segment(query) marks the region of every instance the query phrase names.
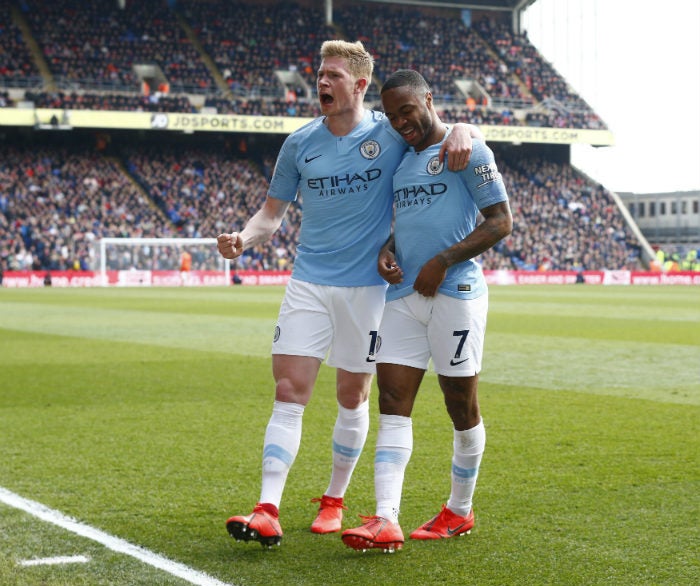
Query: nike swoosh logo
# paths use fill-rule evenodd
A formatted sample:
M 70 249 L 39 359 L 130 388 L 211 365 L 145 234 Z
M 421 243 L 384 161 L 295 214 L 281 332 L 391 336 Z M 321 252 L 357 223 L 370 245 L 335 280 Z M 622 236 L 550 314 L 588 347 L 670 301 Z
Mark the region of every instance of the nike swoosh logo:
M 371 363 L 376 362 L 376 359 L 368 357 L 366 358 L 366 362 Z
M 453 359 L 450 360 L 450 365 L 455 366 L 465 362 L 469 359 L 468 358 L 464 358 L 466 359 L 456 361 Z
M 462 523 L 454 528 L 449 528 L 451 527 L 447 526 L 446 531 L 448 535 L 453 535 L 462 528 L 465 524 L 466 523 Z
M 318 154 L 318 155 L 310 157 L 305 157 L 305 163 L 308 163 L 323 155 L 322 154 Z

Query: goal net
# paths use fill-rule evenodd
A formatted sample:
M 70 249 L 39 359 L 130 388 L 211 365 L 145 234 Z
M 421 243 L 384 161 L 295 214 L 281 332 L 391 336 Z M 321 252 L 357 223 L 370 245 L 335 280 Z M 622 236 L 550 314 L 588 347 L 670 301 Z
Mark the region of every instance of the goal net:
M 226 285 L 230 284 L 231 271 L 230 262 L 218 253 L 216 238 L 104 238 L 99 241 L 98 255 L 101 286 L 177 286 Z

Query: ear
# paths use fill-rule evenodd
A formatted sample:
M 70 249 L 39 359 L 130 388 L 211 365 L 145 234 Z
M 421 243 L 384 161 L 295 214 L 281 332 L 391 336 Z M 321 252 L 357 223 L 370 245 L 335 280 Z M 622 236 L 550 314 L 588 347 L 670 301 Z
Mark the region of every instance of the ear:
M 356 80 L 356 89 L 361 92 L 365 92 L 368 86 L 369 82 L 367 78 L 361 77 Z
M 430 109 L 432 105 L 433 97 L 431 92 L 429 90 L 426 94 L 425 98 L 426 106 Z

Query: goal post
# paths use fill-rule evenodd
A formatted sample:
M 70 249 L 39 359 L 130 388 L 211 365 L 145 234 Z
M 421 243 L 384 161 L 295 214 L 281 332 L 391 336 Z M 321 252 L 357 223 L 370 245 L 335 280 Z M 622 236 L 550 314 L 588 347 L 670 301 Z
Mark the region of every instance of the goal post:
M 98 249 L 100 282 L 101 286 L 120 285 L 148 286 L 152 284 L 153 274 L 172 275 L 176 275 L 179 284 L 185 284 L 190 274 L 194 275 L 216 273 L 223 274 L 225 284 L 230 284 L 231 272 L 231 261 L 222 257 L 218 251 L 216 238 L 119 238 L 110 237 L 100 239 Z M 118 278 L 109 278 L 116 273 Z M 184 260 L 189 254 L 189 261 Z

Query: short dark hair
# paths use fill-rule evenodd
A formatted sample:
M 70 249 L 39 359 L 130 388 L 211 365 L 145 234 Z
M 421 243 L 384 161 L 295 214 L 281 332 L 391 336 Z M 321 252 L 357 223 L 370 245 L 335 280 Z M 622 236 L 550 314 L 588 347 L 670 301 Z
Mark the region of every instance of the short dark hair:
M 400 69 L 391 74 L 384 83 L 381 90 L 382 95 L 385 91 L 396 88 L 408 86 L 416 93 L 423 93 L 431 91 L 430 87 L 425 79 L 421 74 L 414 70 L 404 69 Z

